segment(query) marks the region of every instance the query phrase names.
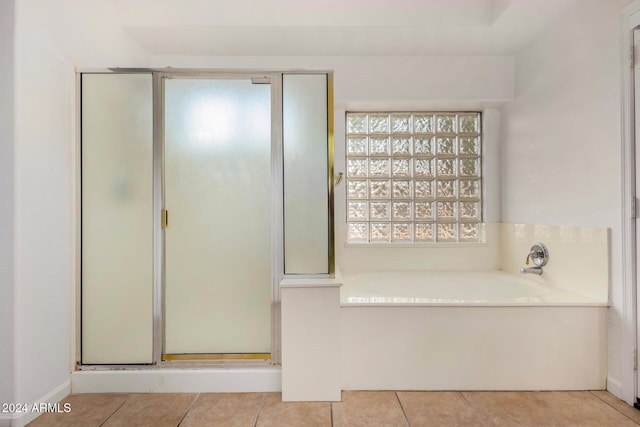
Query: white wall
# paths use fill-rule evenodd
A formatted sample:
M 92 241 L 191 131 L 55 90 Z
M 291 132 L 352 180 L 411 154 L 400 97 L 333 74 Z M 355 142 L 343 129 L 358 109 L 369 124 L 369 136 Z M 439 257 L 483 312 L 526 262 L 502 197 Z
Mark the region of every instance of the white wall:
M 331 70 L 335 71 L 334 90 L 335 104 L 337 108 L 411 108 L 452 108 L 463 103 L 467 106 L 474 106 L 505 102 L 512 99 L 514 60 L 511 56 L 351 56 L 298 57 L 216 56 L 153 56 L 149 64 L 154 67 L 233 69 L 260 69 L 264 70 L 303 69 Z
M 13 317 L 13 225 L 14 219 L 13 212 L 14 206 L 13 177 L 14 126 L 13 103 L 14 57 L 14 0 L 0 0 L 0 93 L 4 94 L 0 98 L 0 379 L 0 402 L 14 402 L 14 398 Z M 0 413 L 0 426 L 6 421 Z
M 623 364 L 621 337 L 621 316 L 622 298 L 620 160 L 621 153 L 620 44 L 620 12 L 628 0 L 587 1 L 580 3 L 566 18 L 555 23 L 547 32 L 516 54 L 515 99 L 503 109 L 502 173 L 503 177 L 502 213 L 504 223 L 594 225 L 611 227 L 611 259 L 609 327 L 609 389 L 619 394 L 623 378 L 634 375 Z
M 83 16 L 84 9 L 91 8 L 90 2 L 81 2 L 24 0 L 16 3 L 15 80 L 15 148 L 14 168 L 15 190 L 15 246 L 14 261 L 15 323 L 13 332 L 15 339 L 15 402 L 39 402 L 62 397 L 68 392 L 75 331 L 75 230 L 73 226 L 75 191 L 75 80 L 74 69 L 76 65 L 91 66 L 97 64 L 121 65 L 131 63 L 132 53 L 143 62 L 145 55 L 137 48 L 126 45 L 126 37 L 114 29 L 106 28 L 103 19 L 116 12 L 99 5 Z M 24 417 L 18 424 L 26 422 L 31 417 Z

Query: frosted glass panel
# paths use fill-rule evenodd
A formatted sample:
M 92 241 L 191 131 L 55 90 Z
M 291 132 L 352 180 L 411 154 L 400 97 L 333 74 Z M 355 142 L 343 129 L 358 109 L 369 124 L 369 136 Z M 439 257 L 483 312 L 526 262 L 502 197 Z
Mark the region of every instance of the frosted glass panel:
M 271 328 L 270 231 L 271 176 L 270 169 L 270 85 L 252 85 L 250 80 L 165 79 L 165 203 L 169 213 L 169 227 L 165 229 L 166 280 L 165 285 L 165 353 L 269 353 Z
M 152 359 L 152 181 L 152 75 L 134 74 L 83 74 L 82 79 L 82 364 L 150 363 Z
M 327 76 L 323 74 L 313 75 L 308 74 L 302 75 L 288 74 L 283 76 L 283 139 L 284 161 L 284 198 L 285 274 L 316 274 L 329 272 L 328 243 L 327 135 Z M 355 196 L 366 193 L 366 181 L 348 180 L 349 190 Z M 349 128 L 354 134 L 365 130 L 365 122 L 354 115 L 349 124 Z M 376 170 L 388 171 L 389 163 L 369 165 Z M 355 137 L 350 143 L 350 149 L 359 150 L 359 140 Z M 363 164 L 358 166 L 353 165 L 351 176 L 358 176 L 357 167 L 367 167 Z M 386 130 L 385 124 L 376 122 L 375 126 Z

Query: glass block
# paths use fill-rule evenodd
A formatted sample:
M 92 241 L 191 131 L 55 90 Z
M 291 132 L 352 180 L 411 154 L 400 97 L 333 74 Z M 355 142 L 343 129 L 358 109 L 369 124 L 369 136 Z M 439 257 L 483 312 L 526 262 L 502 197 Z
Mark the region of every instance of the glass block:
M 367 202 L 348 202 L 348 220 L 367 220 Z
M 455 212 L 456 202 L 449 202 L 437 201 L 437 215 L 438 219 L 455 219 Z
M 393 180 L 392 184 L 393 190 L 393 198 L 411 198 L 411 192 L 412 182 L 407 180 Z
M 411 224 L 407 223 L 393 223 L 392 226 L 392 241 L 398 241 L 411 242 Z
M 392 133 L 410 133 L 411 131 L 410 123 L 411 123 L 410 119 L 410 115 L 392 115 L 391 119 L 392 125 Z
M 461 241 L 479 241 L 479 223 L 464 223 L 459 225 L 459 235 Z
M 411 147 L 411 138 L 393 138 L 392 143 L 392 154 L 395 156 L 409 156 L 411 153 L 410 149 Z
M 347 144 L 348 148 L 348 156 L 367 156 L 367 138 L 348 138 Z
M 437 198 L 455 198 L 456 196 L 457 182 L 454 180 L 439 180 L 437 183 Z
M 437 153 L 440 155 L 456 155 L 456 150 L 455 137 L 437 137 Z
M 371 114 L 369 120 L 369 133 L 384 133 L 389 134 L 389 120 L 388 115 L 375 115 Z
M 480 198 L 480 181 L 476 180 L 460 180 L 459 184 L 459 188 L 460 198 Z
M 459 150 L 461 155 L 476 155 L 480 154 L 479 151 L 479 142 L 478 138 L 462 137 L 464 138 L 460 138 L 460 143 L 459 141 L 460 148 Z
M 367 180 L 348 180 L 347 188 L 348 198 L 359 199 L 363 199 L 367 198 Z
M 347 134 L 361 134 L 366 133 L 366 114 L 349 114 L 347 117 Z
M 414 154 L 419 155 L 433 155 L 433 150 L 432 143 L 433 137 L 426 138 L 414 138 Z
M 347 237 L 349 242 L 368 242 L 368 224 L 364 223 L 348 223 L 348 235 Z
M 393 202 L 393 219 L 411 219 L 412 203 L 410 202 Z
M 393 159 L 393 177 L 410 177 L 411 174 L 410 169 L 410 159 Z
M 456 115 L 439 115 L 436 117 L 437 125 L 437 133 L 456 133 Z
M 478 202 L 459 202 L 459 216 L 461 220 L 480 220 L 479 215 L 480 211 Z
M 433 182 L 424 180 L 416 180 L 415 183 L 415 198 L 433 198 Z
M 375 138 L 373 136 L 370 140 L 370 155 L 384 155 L 388 156 L 390 152 L 389 151 L 389 138 Z
M 375 242 L 388 242 L 390 239 L 390 223 L 371 223 L 370 241 Z
M 347 177 L 367 177 L 367 163 L 366 159 L 349 159 L 347 162 Z
M 480 176 L 480 166 L 479 159 L 460 159 L 460 176 Z
M 414 122 L 414 133 L 433 133 L 433 116 L 431 115 L 415 114 L 413 124 Z
M 433 241 L 434 234 L 433 233 L 433 224 L 425 223 L 415 223 L 415 241 Z
M 370 216 L 371 220 L 378 220 L 376 221 L 385 220 L 390 220 L 390 207 L 388 202 L 370 202 Z
M 438 176 L 456 176 L 456 166 L 455 168 L 456 163 L 455 159 L 437 159 L 437 168 Z
M 414 159 L 414 172 L 416 177 L 429 177 L 433 176 L 432 163 L 432 159 Z
M 390 174 L 390 159 L 371 159 L 369 167 L 369 177 L 388 177 Z
M 432 204 L 431 202 L 415 202 L 415 219 L 424 220 L 428 220 L 433 219 L 433 215 Z
M 381 242 L 450 242 L 463 241 L 476 242 L 481 240 L 482 194 L 481 171 L 481 114 L 472 112 L 460 112 L 376 113 L 347 113 L 347 205 L 348 241 Z
M 442 242 L 456 242 L 456 224 L 447 223 L 443 224 L 437 224 L 437 241 Z
M 479 115 L 475 113 L 471 114 L 458 114 L 459 128 L 459 132 L 464 133 L 478 133 L 479 129 Z
M 390 180 L 370 180 L 370 198 L 390 198 Z

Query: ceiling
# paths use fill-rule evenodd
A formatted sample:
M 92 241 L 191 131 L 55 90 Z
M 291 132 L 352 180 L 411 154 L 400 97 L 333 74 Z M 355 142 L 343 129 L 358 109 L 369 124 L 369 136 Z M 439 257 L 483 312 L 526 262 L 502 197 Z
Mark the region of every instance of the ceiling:
M 119 24 L 149 53 L 159 55 L 179 55 L 342 56 L 374 55 L 380 56 L 429 55 L 512 55 L 578 4 L 578 0 L 263 0 L 111 0 Z

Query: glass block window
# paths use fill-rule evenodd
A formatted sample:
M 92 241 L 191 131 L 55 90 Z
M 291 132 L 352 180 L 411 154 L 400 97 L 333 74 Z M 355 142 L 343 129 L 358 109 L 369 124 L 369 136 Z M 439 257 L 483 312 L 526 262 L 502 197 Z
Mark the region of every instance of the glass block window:
M 348 242 L 369 243 L 477 242 L 481 240 L 482 204 L 481 150 L 481 114 L 477 112 L 429 112 L 395 113 L 373 112 L 366 113 L 348 112 L 346 119 L 346 150 L 347 236 Z

